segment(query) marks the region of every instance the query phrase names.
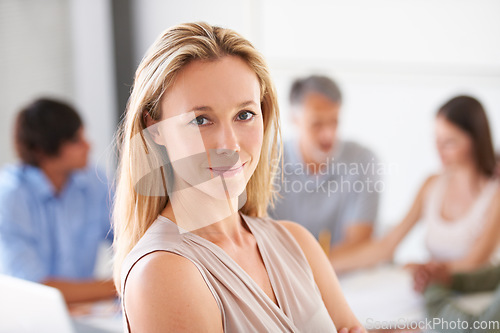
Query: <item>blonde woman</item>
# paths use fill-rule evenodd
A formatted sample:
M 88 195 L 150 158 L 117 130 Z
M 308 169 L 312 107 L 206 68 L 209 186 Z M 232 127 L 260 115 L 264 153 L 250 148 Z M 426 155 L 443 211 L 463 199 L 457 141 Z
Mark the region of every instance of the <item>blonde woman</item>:
M 123 300 L 124 318 L 128 332 L 306 332 L 335 332 L 337 327 L 343 327 L 342 331 L 364 331 L 344 299 L 334 272 L 320 246 L 306 230 L 292 222 L 272 220 L 264 215 L 271 198 L 272 159 L 278 159 L 277 137 L 280 133 L 276 95 L 264 60 L 249 42 L 233 31 L 200 23 L 178 25 L 167 30 L 157 39 L 139 65 L 121 133 L 121 159 L 114 212 L 116 257 L 115 280 Z

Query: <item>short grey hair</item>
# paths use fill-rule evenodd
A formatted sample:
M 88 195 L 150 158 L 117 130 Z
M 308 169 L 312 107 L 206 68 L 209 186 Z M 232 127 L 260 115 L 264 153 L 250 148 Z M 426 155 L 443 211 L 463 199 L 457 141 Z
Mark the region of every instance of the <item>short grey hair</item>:
M 337 84 L 331 79 L 325 76 L 313 75 L 305 78 L 298 79 L 293 82 L 290 92 L 289 99 L 290 103 L 292 106 L 300 104 L 303 102 L 305 96 L 310 93 L 318 93 L 326 97 L 333 102 L 340 103 L 342 102 L 342 94 Z

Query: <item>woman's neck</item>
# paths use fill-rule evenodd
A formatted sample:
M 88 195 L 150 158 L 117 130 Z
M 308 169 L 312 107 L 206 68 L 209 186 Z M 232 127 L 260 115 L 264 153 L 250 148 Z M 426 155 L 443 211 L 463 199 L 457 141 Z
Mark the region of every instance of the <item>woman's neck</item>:
M 451 180 L 459 187 L 463 187 L 471 190 L 476 191 L 480 190 L 487 181 L 487 177 L 481 173 L 475 164 L 471 163 L 457 166 L 451 169 L 447 172 Z
M 170 194 L 169 202 L 161 214 L 171 220 L 184 230 L 190 232 L 194 233 L 215 243 L 225 239 L 230 239 L 237 242 L 244 231 L 239 213 L 238 198 L 234 198 L 227 200 L 216 199 L 200 190 L 195 187 L 190 187 L 179 191 L 175 191 Z

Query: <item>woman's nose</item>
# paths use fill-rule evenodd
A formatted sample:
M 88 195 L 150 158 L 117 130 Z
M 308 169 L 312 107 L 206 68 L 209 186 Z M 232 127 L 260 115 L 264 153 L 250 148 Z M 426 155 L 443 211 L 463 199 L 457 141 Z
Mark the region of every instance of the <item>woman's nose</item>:
M 232 151 L 233 152 L 239 152 L 240 150 L 239 139 L 237 134 L 233 126 L 227 125 L 222 125 L 219 130 L 219 132 L 217 136 L 217 140 L 215 148 L 217 154 L 227 154 Z

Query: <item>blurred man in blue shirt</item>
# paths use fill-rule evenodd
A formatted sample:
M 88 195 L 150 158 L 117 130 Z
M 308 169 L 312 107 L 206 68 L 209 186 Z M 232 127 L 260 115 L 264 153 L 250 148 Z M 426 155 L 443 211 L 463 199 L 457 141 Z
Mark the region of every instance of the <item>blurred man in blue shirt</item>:
M 115 290 L 111 280 L 94 280 L 94 271 L 98 248 L 106 238 L 113 239 L 110 230 L 110 195 L 103 176 L 99 176 L 94 168 L 87 168 L 87 160 L 90 147 L 85 138 L 82 120 L 75 110 L 67 104 L 47 99 L 39 99 L 24 108 L 17 116 L 15 127 L 15 149 L 22 163 L 4 167 L 0 172 L 0 273 L 45 284 L 60 289 L 68 303 L 91 301 L 114 297 Z

